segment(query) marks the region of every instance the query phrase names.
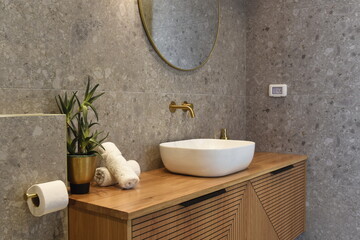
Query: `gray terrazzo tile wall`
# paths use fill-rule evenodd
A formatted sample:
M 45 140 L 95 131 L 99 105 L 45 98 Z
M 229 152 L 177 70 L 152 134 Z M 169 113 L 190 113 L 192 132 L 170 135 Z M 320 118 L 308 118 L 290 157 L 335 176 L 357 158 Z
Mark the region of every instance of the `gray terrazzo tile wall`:
M 52 239 L 60 240 L 67 239 L 67 210 L 65 209 L 54 213 L 50 213 L 41 217 L 35 217 L 31 214 L 24 197 L 27 190 L 34 184 L 43 183 L 56 180 L 66 181 L 66 151 L 65 134 L 66 128 L 64 124 L 65 120 L 65 115 L 0 115 L 0 167 L 1 171 L 0 180 L 1 197 L 0 224 L 0 240 L 7 240 L 11 239 L 18 240 L 34 239 L 43 240 Z
M 5 0 L 0 2 L 0 88 L 0 114 L 41 112 L 50 113 L 57 113 L 54 97 L 67 91 L 83 90 L 89 74 L 105 93 L 97 103 L 101 125 L 105 131 L 110 133 L 108 140 L 116 143 L 126 158 L 138 160 L 143 171 L 161 167 L 161 163 L 158 144 L 165 141 L 202 137 L 200 138 L 219 136 L 221 128 L 228 128 L 231 137 L 235 139 L 245 139 L 245 60 L 245 46 L 246 38 L 244 1 L 221 0 L 221 24 L 218 42 L 211 58 L 205 66 L 197 71 L 183 72 L 171 68 L 159 58 L 151 46 L 143 29 L 138 10 L 137 0 L 98 0 L 60 1 L 51 0 L 31 2 L 21 0 L 9 1 Z M 196 118 L 192 119 L 181 111 L 171 114 L 167 107 L 173 99 L 178 103 L 185 101 L 192 102 L 195 107 Z
M 360 41 L 360 1 L 303 1 L 279 0 L 261 1 L 247 1 L 247 80 L 246 84 L 247 100 L 247 119 L 246 132 L 247 138 L 257 143 L 257 151 L 272 151 L 307 154 L 309 158 L 308 165 L 307 205 L 307 232 L 300 239 L 323 239 L 329 240 L 360 239 L 360 161 L 358 156 L 360 152 L 360 99 L 359 59 Z M 288 98 L 270 98 L 266 95 L 270 83 L 288 83 Z
M 247 1 L 239 0 L 221 0 L 221 23 L 218 43 L 210 60 L 203 68 L 192 72 L 182 72 L 168 67 L 157 55 L 149 43 L 141 24 L 136 0 L 102 1 L 57 1 L 53 0 L 33 2 L 16 0 L 0 2 L 0 114 L 21 113 L 57 113 L 54 97 L 67 91 L 83 90 L 87 74 L 92 77 L 106 93 L 98 102 L 101 124 L 110 134 L 109 140 L 116 142 L 126 158 L 139 160 L 143 171 L 161 167 L 158 144 L 165 141 L 199 137 L 218 137 L 220 128 L 227 127 L 232 139 L 247 139 L 256 141 L 258 151 L 290 152 L 308 154 L 308 207 L 307 232 L 302 239 L 358 239 L 360 230 L 359 184 L 360 180 L 358 155 L 359 151 L 359 82 L 358 78 L 360 10 L 358 1 L 299 1 L 291 0 Z M 179 103 L 185 100 L 194 103 L 197 117 L 193 119 L 178 111 L 172 115 L 168 110 L 168 104 L 173 100 Z M 289 87 L 289 97 L 281 99 L 267 98 L 267 88 L 269 83 L 286 83 Z

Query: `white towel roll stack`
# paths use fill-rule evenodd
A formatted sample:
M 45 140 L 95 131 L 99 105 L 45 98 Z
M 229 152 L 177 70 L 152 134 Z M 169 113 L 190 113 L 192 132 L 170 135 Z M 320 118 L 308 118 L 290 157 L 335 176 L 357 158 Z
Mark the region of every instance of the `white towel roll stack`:
M 100 186 L 104 187 L 113 185 L 118 184 L 118 181 L 117 180 L 110 172 L 106 167 L 100 167 L 96 169 L 94 180 Z M 136 174 L 139 178 L 141 172 L 139 164 L 134 160 L 131 160 L 127 161 L 128 164 Z

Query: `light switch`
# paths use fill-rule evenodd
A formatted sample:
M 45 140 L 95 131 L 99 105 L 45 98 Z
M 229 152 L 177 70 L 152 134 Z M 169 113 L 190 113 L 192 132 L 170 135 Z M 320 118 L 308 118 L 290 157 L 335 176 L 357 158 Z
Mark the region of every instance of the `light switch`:
M 272 97 L 283 97 L 287 96 L 287 85 L 285 84 L 270 84 L 269 87 L 269 96 Z

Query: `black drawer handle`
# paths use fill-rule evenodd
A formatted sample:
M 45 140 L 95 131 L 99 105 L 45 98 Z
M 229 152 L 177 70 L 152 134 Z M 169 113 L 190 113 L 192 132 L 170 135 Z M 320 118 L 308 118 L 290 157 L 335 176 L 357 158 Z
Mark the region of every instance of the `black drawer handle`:
M 187 207 L 192 205 L 206 200 L 220 195 L 226 193 L 226 191 L 225 189 L 221 189 L 221 190 L 216 191 L 199 197 L 186 201 L 182 203 L 179 204 L 182 206 Z
M 294 168 L 294 165 L 290 165 L 288 166 L 287 166 L 277 170 L 271 172 L 272 175 L 275 175 L 291 169 Z

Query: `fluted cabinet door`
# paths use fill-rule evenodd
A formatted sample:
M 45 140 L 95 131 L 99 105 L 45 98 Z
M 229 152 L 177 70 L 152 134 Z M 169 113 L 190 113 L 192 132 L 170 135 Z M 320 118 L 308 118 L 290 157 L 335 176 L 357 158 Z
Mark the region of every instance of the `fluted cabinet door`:
M 178 240 L 183 239 L 187 240 L 208 239 L 221 239 L 238 240 L 245 239 L 244 204 L 244 196 L 247 184 L 243 183 L 205 195 L 178 205 L 161 210 L 132 220 L 132 237 L 134 240 L 157 239 L 166 239 Z
M 251 180 L 249 190 L 250 194 L 254 200 L 252 204 L 260 203 L 264 213 L 269 222 L 272 226 L 279 240 L 292 240 L 305 231 L 305 215 L 306 169 L 305 162 L 301 162 L 272 172 L 261 176 Z
M 245 239 L 252 240 L 278 240 L 278 237 L 267 215 L 262 206 L 260 201 L 250 183 L 246 195 L 247 204 L 248 208 L 247 209 L 248 213 L 247 216 L 247 238 Z

